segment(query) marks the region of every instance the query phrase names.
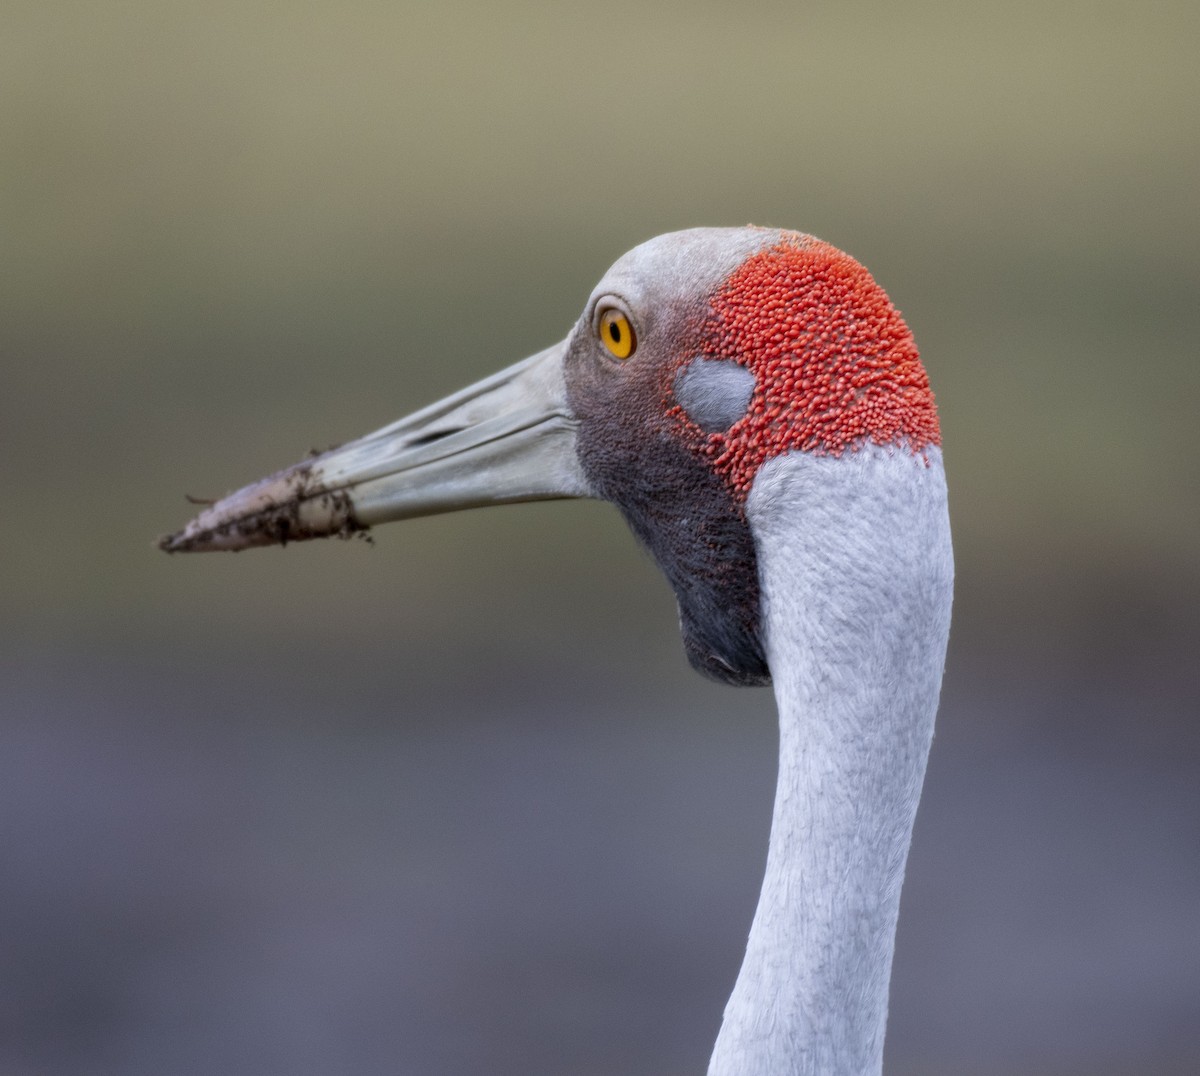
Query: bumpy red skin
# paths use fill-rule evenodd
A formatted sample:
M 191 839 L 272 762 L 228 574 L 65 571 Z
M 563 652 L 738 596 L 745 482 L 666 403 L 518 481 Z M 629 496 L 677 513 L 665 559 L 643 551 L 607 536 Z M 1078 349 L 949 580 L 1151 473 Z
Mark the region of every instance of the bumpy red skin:
M 842 251 L 799 233 L 747 259 L 728 279 L 712 301 L 711 314 L 701 330 L 705 357 L 734 360 L 753 371 L 757 383 L 747 414 L 726 431 L 704 434 L 677 405 L 668 412 L 685 426 L 685 436 L 705 454 L 739 501 L 743 501 L 760 466 L 768 459 L 793 449 L 836 456 L 867 443 L 904 446 L 917 455 L 942 442 L 934 399 L 911 332 L 886 295 L 864 267 Z

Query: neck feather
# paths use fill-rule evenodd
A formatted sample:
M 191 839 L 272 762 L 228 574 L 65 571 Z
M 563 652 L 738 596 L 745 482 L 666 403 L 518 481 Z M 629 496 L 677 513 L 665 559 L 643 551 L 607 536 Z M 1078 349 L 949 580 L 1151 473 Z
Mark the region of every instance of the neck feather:
M 726 1012 L 709 1070 L 710 1076 L 760 1076 L 782 1073 L 859 1076 L 881 1072 L 889 982 L 902 879 L 933 729 L 948 633 L 953 569 L 940 451 L 866 447 L 838 458 L 792 453 L 762 467 L 746 505 L 759 556 L 765 647 L 780 710 L 780 765 L 766 871 L 743 965 Z

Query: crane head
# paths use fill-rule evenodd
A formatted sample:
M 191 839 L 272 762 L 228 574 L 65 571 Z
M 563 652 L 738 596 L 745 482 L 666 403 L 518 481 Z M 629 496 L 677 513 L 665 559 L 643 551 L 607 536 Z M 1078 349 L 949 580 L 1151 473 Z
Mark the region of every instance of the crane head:
M 732 684 L 766 684 L 770 676 L 763 650 L 755 542 L 743 506 L 764 461 L 791 451 L 837 456 L 870 443 L 919 454 L 941 442 L 932 394 L 908 327 L 869 273 L 848 255 L 807 235 L 766 228 L 691 229 L 660 236 L 623 255 L 600 280 L 569 335 L 558 344 L 363 438 L 303 460 L 205 507 L 184 529 L 159 540 L 166 552 L 233 550 L 327 536 L 348 536 L 384 522 L 478 506 L 552 498 L 595 497 L 613 502 L 663 570 L 677 595 L 686 652 L 699 672 Z

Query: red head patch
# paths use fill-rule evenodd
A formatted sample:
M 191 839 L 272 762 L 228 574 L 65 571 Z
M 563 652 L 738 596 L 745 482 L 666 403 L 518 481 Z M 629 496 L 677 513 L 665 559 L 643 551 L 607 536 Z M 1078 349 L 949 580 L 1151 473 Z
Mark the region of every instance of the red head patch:
M 836 456 L 867 443 L 905 445 L 916 454 L 940 443 L 940 431 L 932 393 L 911 332 L 882 289 L 860 263 L 826 243 L 797 233 L 750 257 L 733 272 L 716 295 L 701 334 L 706 357 L 732 359 L 754 372 L 757 384 L 746 415 L 726 431 L 701 435 L 703 450 L 740 499 L 745 497 L 762 462 L 793 449 Z M 675 408 L 678 419 L 689 422 L 681 408 Z

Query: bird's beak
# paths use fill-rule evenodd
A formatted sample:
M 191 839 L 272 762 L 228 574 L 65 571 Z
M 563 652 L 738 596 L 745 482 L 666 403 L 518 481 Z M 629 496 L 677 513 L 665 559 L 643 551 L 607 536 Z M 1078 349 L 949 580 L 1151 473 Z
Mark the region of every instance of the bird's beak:
M 592 495 L 577 460 L 575 441 L 576 421 L 567 404 L 563 370 L 565 341 L 371 434 L 307 459 L 211 504 L 180 532 L 160 538 L 159 546 L 167 552 L 231 550 L 334 535 L 345 536 L 384 522 L 492 504 Z

